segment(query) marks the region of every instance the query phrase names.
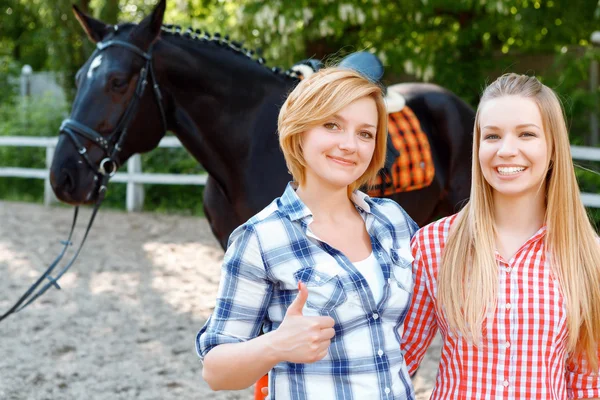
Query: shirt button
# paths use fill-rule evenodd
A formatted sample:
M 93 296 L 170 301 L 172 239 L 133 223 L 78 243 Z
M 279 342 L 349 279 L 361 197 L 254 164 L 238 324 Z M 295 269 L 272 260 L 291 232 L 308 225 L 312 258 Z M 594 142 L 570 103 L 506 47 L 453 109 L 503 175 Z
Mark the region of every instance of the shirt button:
M 506 267 L 506 272 L 509 273 L 511 273 L 512 269 L 513 268 L 509 267 L 507 269 Z
M 379 357 L 380 355 L 380 358 L 383 354 L 383 352 L 380 348 L 377 353 Z
M 386 394 L 389 394 L 390 392 L 390 388 L 388 388 L 386 387 L 384 391 L 385 391 Z
M 379 257 L 382 258 L 383 258 L 383 253 L 382 252 L 378 252 Z
M 318 276 L 316 276 L 315 279 L 316 282 L 320 282 L 321 280 L 322 279 Z
M 505 306 L 506 309 L 510 309 L 511 308 L 511 304 L 509 303 L 508 302 Z
M 508 387 L 509 386 L 509 382 L 505 380 L 503 383 L 504 388 L 505 387 Z
M 390 278 L 387 279 L 388 284 L 392 285 L 391 284 L 392 282 L 392 279 Z
M 372 315 L 373 319 L 377 320 L 379 317 L 380 316 L 376 313 L 375 313 Z
M 510 342 L 506 342 L 505 344 L 505 348 L 509 348 L 510 346 Z

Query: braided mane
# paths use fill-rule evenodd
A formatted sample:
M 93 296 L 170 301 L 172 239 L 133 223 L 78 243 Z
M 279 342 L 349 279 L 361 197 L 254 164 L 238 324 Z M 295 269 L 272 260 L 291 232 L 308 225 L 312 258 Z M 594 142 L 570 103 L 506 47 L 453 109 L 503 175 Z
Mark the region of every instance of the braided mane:
M 299 76 L 297 72 L 290 69 L 284 70 L 278 67 L 269 68 L 266 64 L 266 60 L 262 57 L 257 55 L 255 51 L 250 49 L 245 48 L 241 42 L 230 40 L 228 35 L 223 36 L 219 33 L 214 33 L 212 36 L 208 31 L 199 29 L 188 28 L 184 31 L 182 27 L 178 25 L 168 24 L 163 24 L 161 28 L 161 32 L 178 37 L 182 37 L 188 39 L 203 42 L 211 42 L 217 45 L 231 50 L 236 53 L 244 56 L 254 61 L 263 66 L 275 74 L 286 76 L 292 79 L 299 79 Z

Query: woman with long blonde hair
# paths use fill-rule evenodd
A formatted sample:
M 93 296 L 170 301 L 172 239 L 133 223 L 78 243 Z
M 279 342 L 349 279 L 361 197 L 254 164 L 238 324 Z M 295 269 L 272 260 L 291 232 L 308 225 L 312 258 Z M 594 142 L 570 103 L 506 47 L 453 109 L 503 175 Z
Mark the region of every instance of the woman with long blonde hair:
M 374 399 L 407 400 L 415 398 L 400 348 L 398 330 L 409 304 L 412 283 L 410 241 L 417 227 L 398 204 L 390 200 L 371 198 L 357 189 L 373 180 L 385 161 L 387 117 L 381 88 L 351 69 L 326 68 L 301 81 L 288 97 L 280 112 L 278 126 L 281 147 L 294 180 L 280 197 L 232 233 L 225 256 L 215 310 L 196 338 L 197 352 L 204 362 L 203 377 L 214 390 L 233 390 L 247 388 L 268 372 L 272 399 L 318 400 L 323 399 Z M 258 337 L 261 326 L 265 334 Z
M 442 219 L 419 230 L 412 240 L 414 294 L 406 321 L 402 347 L 410 374 L 415 372 L 438 329 L 444 339 L 441 360 L 432 399 L 555 399 L 600 397 L 600 377 L 598 373 L 598 357 L 600 338 L 600 247 L 581 200 L 573 166 L 563 110 L 555 93 L 534 77 L 506 73 L 485 89 L 476 116 L 473 145 L 471 199 L 458 214 Z

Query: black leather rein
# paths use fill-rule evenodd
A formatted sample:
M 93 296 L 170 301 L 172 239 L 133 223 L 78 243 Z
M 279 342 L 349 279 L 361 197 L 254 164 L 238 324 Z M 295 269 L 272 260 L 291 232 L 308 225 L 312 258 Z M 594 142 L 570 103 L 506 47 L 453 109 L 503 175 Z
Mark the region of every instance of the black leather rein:
M 127 135 L 127 130 L 138 109 L 140 100 L 148 83 L 148 73 L 153 84 L 153 89 L 159 109 L 164 133 L 167 129 L 165 116 L 160 89 L 156 80 L 152 64 L 152 45 L 147 53 L 131 43 L 119 40 L 110 40 L 105 42 L 99 42 L 92 56 L 112 46 L 118 46 L 128 49 L 145 60 L 145 64 L 140 71 L 135 92 L 126 110 L 114 131 L 106 138 L 94 130 L 72 119 L 65 119 L 61 124 L 60 133 L 68 136 L 81 156 L 96 173 L 96 177 L 100 180 L 97 199 L 83 238 L 77 250 L 74 255 L 55 277 L 50 275 L 66 253 L 68 246 L 72 244 L 71 240 L 78 216 L 78 206 L 74 208 L 73 222 L 67 240 L 62 242 L 63 248 L 57 257 L 37 280 L 19 299 L 7 312 L 0 316 L 0 322 L 8 316 L 25 308 L 48 290 L 52 286 L 60 290 L 58 281 L 72 265 L 78 256 L 88 235 L 98 210 L 104 200 L 109 179 L 116 173 L 119 166 L 117 157 L 122 148 L 123 143 Z M 94 164 L 88 156 L 86 147 L 81 143 L 78 136 L 89 140 L 103 150 L 105 156 L 98 165 Z M 47 278 L 48 282 L 39 289 L 38 288 Z

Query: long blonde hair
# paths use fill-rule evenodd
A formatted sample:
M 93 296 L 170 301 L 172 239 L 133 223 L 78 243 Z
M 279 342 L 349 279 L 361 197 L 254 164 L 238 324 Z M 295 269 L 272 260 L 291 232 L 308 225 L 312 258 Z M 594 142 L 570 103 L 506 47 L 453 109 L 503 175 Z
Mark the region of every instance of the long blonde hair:
M 480 116 L 481 106 L 485 101 L 505 96 L 519 96 L 530 99 L 536 103 L 541 115 L 548 145 L 548 157 L 550 161 L 546 174 L 546 201 L 545 222 L 547 226 L 545 244 L 553 270 L 559 281 L 566 302 L 568 337 L 567 348 L 570 353 L 584 355 L 594 370 L 598 368 L 598 351 L 600 331 L 600 246 L 581 199 L 573 165 L 564 114 L 559 99 L 552 90 L 533 77 L 514 74 L 504 74 L 485 89 L 476 115 L 473 142 L 472 180 L 470 201 L 459 214 L 452 227 L 444 250 L 438 276 L 438 297 L 440 310 L 444 312 L 450 328 L 476 341 L 481 335 L 485 315 L 496 308 L 498 277 L 498 269 L 495 257 L 495 234 L 492 189 L 483 176 L 478 157 L 481 137 Z
M 279 112 L 278 125 L 279 140 L 286 162 L 287 166 L 295 181 L 302 185 L 305 180 L 306 163 L 302 151 L 302 133 L 322 123 L 356 100 L 366 97 L 371 97 L 375 102 L 378 114 L 377 130 L 375 138 L 375 149 L 370 164 L 362 176 L 349 186 L 348 192 L 370 183 L 375 178 L 377 173 L 384 165 L 386 152 L 387 130 L 387 115 L 381 87 L 367 79 L 354 70 L 335 67 L 331 67 L 322 69 L 301 81 L 289 95 Z

